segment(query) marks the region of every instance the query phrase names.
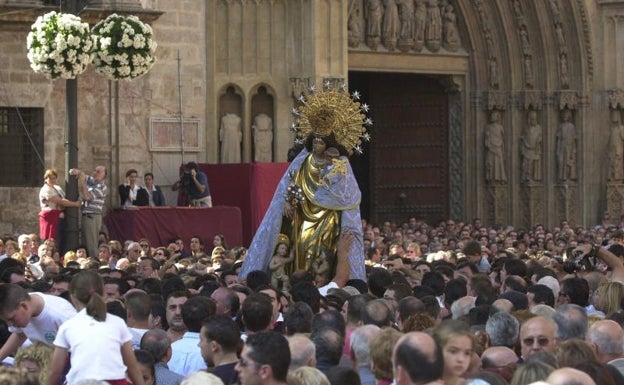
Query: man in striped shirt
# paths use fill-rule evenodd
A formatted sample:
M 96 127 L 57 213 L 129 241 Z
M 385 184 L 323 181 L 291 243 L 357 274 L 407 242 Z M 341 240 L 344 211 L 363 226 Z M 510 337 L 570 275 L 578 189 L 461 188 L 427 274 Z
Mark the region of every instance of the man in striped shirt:
M 81 229 L 82 227 L 82 242 L 86 245 L 89 257 L 95 257 L 98 253 L 98 235 L 102 225 L 102 220 L 103 208 L 107 192 L 107 187 L 105 181 L 107 174 L 106 166 L 98 165 L 90 176 L 78 169 L 71 169 L 69 174 L 74 175 L 78 178 L 80 191 L 83 198 Z

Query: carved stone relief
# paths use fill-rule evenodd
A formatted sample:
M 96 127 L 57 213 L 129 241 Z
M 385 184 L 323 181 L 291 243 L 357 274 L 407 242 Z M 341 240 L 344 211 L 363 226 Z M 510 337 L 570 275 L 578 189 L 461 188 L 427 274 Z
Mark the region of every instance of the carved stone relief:
M 361 35 L 360 15 L 361 11 L 360 6 L 360 0 L 349 0 L 348 7 L 348 43 L 349 47 L 355 48 L 359 46 Z
M 381 48 L 391 51 L 399 50 L 403 52 L 421 52 L 425 47 L 431 52 L 438 52 L 442 48 L 449 52 L 456 52 L 462 47 L 455 7 L 448 0 L 349 0 L 348 7 L 348 44 L 351 49 L 366 49 L 359 43 L 364 42 L 369 49 L 375 51 Z M 359 15 L 363 12 L 363 18 Z
M 492 185 L 487 188 L 488 197 L 487 202 L 487 207 L 488 219 L 489 223 L 503 224 L 507 222 L 507 218 L 505 217 L 505 213 L 507 213 L 508 194 L 507 187 L 500 185 Z
M 564 183 L 566 184 L 559 184 L 555 186 L 555 190 L 557 196 L 555 200 L 556 204 L 556 210 L 558 218 L 574 223 L 578 222 L 578 186 L 575 184 Z
M 523 187 L 521 196 L 523 209 L 522 212 L 524 217 L 523 219 L 525 226 L 529 227 L 537 223 L 543 223 L 544 215 L 545 211 L 543 195 L 544 193 L 544 188 L 542 185 L 528 184 Z

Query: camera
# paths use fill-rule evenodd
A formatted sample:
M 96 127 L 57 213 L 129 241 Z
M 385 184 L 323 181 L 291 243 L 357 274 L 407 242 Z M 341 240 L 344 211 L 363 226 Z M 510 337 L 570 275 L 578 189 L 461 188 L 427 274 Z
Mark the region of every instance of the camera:
M 566 273 L 571 274 L 581 271 L 591 271 L 595 269 L 596 263 L 596 256 L 591 253 L 585 254 L 581 251 L 574 251 L 574 248 L 568 248 L 564 256 L 563 263 L 563 269 Z
M 191 172 L 188 168 L 183 171 L 183 175 L 181 176 L 180 183 L 182 186 L 186 188 L 186 187 L 190 186 L 192 179 Z

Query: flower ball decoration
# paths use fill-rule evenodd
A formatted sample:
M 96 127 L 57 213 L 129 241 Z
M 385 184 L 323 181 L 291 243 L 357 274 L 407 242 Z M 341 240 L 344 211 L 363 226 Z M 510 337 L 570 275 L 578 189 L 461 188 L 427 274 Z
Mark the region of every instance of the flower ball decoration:
M 72 79 L 83 72 L 92 61 L 94 44 L 90 32 L 88 23 L 82 22 L 80 18 L 75 15 L 53 12 L 38 17 L 27 37 L 27 57 L 33 70 L 51 79 L 61 78 Z
M 127 79 L 133 79 L 143 75 L 149 71 L 155 62 L 155 52 L 157 45 L 153 38 L 152 28 L 135 16 L 123 16 L 112 14 L 95 25 L 92 32 L 95 38 L 95 52 L 94 63 L 97 72 L 112 80 Z

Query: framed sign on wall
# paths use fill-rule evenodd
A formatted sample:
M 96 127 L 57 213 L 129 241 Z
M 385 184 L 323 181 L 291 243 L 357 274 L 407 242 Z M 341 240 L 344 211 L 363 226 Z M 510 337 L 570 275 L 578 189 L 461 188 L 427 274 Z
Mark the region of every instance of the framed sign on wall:
M 173 152 L 182 150 L 190 152 L 199 152 L 202 148 L 202 141 L 201 120 L 193 118 L 184 118 L 182 125 L 179 118 L 159 117 L 150 117 L 149 143 L 151 151 L 169 151 Z M 180 128 L 183 127 L 183 132 Z

